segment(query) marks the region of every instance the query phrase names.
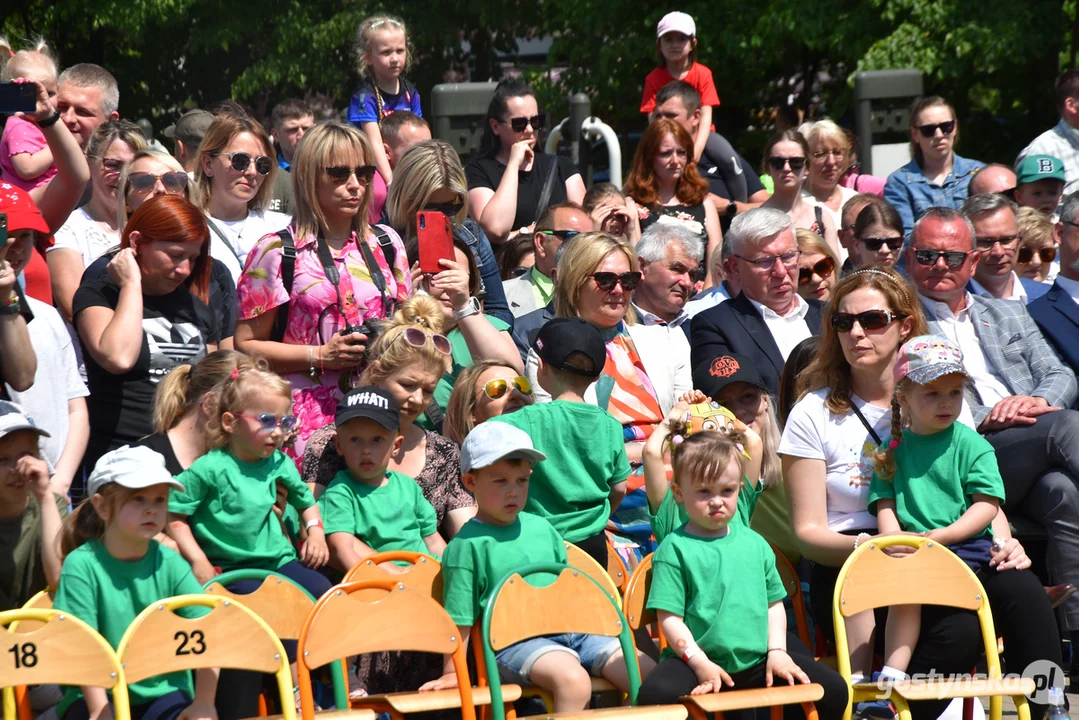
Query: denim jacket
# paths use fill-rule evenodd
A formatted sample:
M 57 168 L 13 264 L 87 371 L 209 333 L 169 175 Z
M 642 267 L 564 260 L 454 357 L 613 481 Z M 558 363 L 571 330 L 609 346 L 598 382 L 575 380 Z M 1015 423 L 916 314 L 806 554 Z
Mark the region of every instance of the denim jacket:
M 953 167 L 940 187 L 930 182 L 914 159 L 891 174 L 888 178 L 884 188 L 884 197 L 899 213 L 903 222 L 905 234 L 909 235 L 916 219 L 930 207 L 946 207 L 957 210 L 967 198 L 969 182 L 984 163 L 953 154 Z
M 505 295 L 498 265 L 491 245 L 481 226 L 468 216 L 463 224 L 455 228 L 455 233 L 468 244 L 476 261 L 481 278 L 481 290 L 485 313 L 498 318 L 509 324 L 511 334 L 514 320 Z

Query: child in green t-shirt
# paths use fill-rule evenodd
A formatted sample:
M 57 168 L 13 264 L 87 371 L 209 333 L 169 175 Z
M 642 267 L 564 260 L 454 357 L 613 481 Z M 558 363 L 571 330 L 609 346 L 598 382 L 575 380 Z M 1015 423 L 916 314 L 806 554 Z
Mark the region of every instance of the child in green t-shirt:
M 400 448 L 404 437 L 400 433 L 400 410 L 392 395 L 378 387 L 362 386 L 352 390 L 339 401 L 335 416 L 337 449 L 348 467 L 336 475 L 318 501 L 324 519 L 332 565 L 344 573 L 374 552 L 401 550 L 426 553 L 438 558 L 447 545 L 437 530 L 437 515 L 413 479 L 388 469 L 390 459 Z
M 566 563 L 565 545 L 555 528 L 544 518 L 522 511 L 527 505 L 534 463 L 545 461 L 547 456 L 535 448 L 527 434 L 514 426 L 488 421 L 472 429 L 461 446 L 462 483 L 476 497 L 477 513 L 447 545 L 443 559 L 443 606 L 456 623 L 463 640 L 467 642 L 473 625 L 479 620 L 495 586 L 510 573 L 529 564 L 544 562 Z M 628 690 L 628 675 L 618 638 L 577 634 L 531 638 L 506 648 L 495 654 L 501 678 L 506 682 L 536 685 L 552 693 L 555 712 L 579 711 L 587 706 L 591 693 L 590 676 L 602 676 L 624 691 Z M 421 691 L 457 687 L 451 656 L 446 656 L 444 676 L 421 687 Z M 646 675 L 654 664 L 638 652 L 642 675 Z M 543 582 L 544 578 L 532 577 L 529 582 Z
M 666 538 L 653 556 L 653 576 L 646 607 L 657 611 L 660 627 L 669 644 L 655 670 L 644 682 L 638 697 L 641 705 L 675 704 L 681 695 L 717 693 L 729 686 L 738 689 L 772 686 L 774 678 L 793 684 L 816 682 L 825 687 L 824 698 L 816 703 L 820 720 L 837 720 L 846 712 L 847 688 L 841 675 L 821 664 L 786 631 L 786 614 L 782 601 L 786 593 L 775 566 L 775 555 L 765 540 L 738 518 L 738 500 L 746 467 L 741 433 L 697 432 L 676 445 L 672 457 L 675 479 L 671 486 L 676 499 L 684 506 L 689 521 Z M 802 718 L 802 709 L 796 705 L 785 708 L 787 718 Z
M 622 425 L 605 410 L 585 402 L 583 396 L 587 389 L 601 374 L 606 360 L 606 349 L 602 336 L 593 325 L 577 318 L 559 317 L 548 321 L 541 329 L 533 345 L 539 358 L 537 381 L 554 399 L 548 403 L 532 405 L 490 420 L 511 424 L 525 431 L 548 459 L 536 465 L 525 510 L 548 520 L 565 539 L 577 545 L 605 567 L 607 562 L 606 528 L 609 517 L 625 495 L 627 479 L 632 472 L 625 450 L 625 442 Z
M 992 532 L 990 526 L 1004 498 L 1004 488 L 993 446 L 974 430 L 956 421 L 962 409 L 964 386 L 970 378 L 963 366 L 961 348 L 943 336 L 928 335 L 912 338 L 900 348 L 894 367 L 895 391 L 892 403 L 892 429 L 890 438 L 877 452 L 875 472 L 870 484 L 868 510 L 877 516 L 879 532 L 883 535 L 914 531 L 949 547 L 976 573 L 987 573 L 992 552 Z M 920 632 L 921 607 L 912 605 L 891 606 L 885 633 L 885 657 L 881 677 L 895 682 L 907 679 L 906 671 Z
M 176 553 L 153 539 L 165 528 L 170 487 L 182 492 L 185 488 L 166 470 L 164 457 L 146 447 L 124 447 L 101 456 L 88 480 L 87 498 L 68 519 L 63 538 L 64 559 L 53 607 L 78 617 L 100 633 L 115 649 L 137 614 L 163 598 L 204 592 L 187 563 Z M 194 689 L 188 671 L 160 675 L 129 685 L 132 718 L 175 718 L 182 713 L 185 720 L 217 718 L 214 702 L 219 671 L 208 669 L 198 671 Z M 57 711 L 60 718 L 73 719 L 110 715 L 108 693 L 104 688 L 88 687 L 67 687 Z M 206 611 L 198 608 L 188 614 L 201 615 Z

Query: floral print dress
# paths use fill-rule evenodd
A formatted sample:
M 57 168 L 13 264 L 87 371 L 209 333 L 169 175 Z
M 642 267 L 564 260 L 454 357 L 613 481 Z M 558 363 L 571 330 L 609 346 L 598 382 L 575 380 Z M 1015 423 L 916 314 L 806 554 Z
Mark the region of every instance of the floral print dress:
M 295 268 L 291 296 L 285 291 L 281 276 L 282 241 L 276 233 L 262 237 L 248 253 L 244 270 L 237 284 L 241 320 L 249 320 L 288 303 L 288 321 L 282 342 L 313 347 L 325 344 L 348 323 L 356 327 L 370 319 L 382 319 L 388 315 L 354 233 L 340 253 L 333 253 L 340 273 L 340 307 L 337 293 L 327 277 L 316 251 L 315 236 L 296 238 L 294 224 L 285 230 L 293 235 L 296 251 Z M 332 423 L 336 405 L 356 373 L 355 369 L 318 371 L 316 358 L 316 373 L 296 372 L 283 375 L 292 384 L 294 412 L 300 422 L 294 445 L 284 450 L 300 465 L 307 439 L 319 428 Z M 400 238 L 391 228 L 380 226 L 390 237 L 396 252 L 394 267 L 390 268 L 373 232 L 369 230 L 366 240 L 385 280 L 387 298 L 398 304 L 410 295 L 410 274 L 405 248 Z

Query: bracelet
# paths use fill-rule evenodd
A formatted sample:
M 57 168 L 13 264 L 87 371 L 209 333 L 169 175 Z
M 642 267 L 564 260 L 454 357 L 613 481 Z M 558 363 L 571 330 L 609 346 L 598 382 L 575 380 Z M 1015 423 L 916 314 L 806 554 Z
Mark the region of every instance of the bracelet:
M 314 518 L 305 523 L 305 529 L 309 530 L 314 527 L 323 527 L 323 523 L 321 518 Z
M 314 350 L 312 346 L 308 346 L 309 362 L 309 375 L 313 378 L 315 377 L 314 356 Z
M 2 305 L 0 305 L 0 316 L 5 315 L 16 315 L 20 313 L 21 306 L 20 306 L 18 294 L 14 291 L 12 291 L 10 296 L 6 302 Z
M 41 129 L 46 129 L 53 126 L 60 120 L 61 116 L 60 110 L 57 108 L 51 116 L 43 120 L 37 122 L 38 127 Z
M 781 648 L 777 647 L 775 648 L 769 648 L 766 653 L 770 653 L 774 651 L 783 652 L 787 652 L 786 648 Z
M 319 374 L 321 375 L 325 373 L 323 361 L 322 346 L 319 346 L 318 350 L 319 368 Z
M 855 538 L 852 549 L 856 550 L 863 538 L 868 540 L 871 536 L 869 533 L 863 532 L 858 534 Z
M 700 652 L 700 648 L 695 645 L 686 649 L 682 654 L 681 658 L 687 665 L 691 658 Z

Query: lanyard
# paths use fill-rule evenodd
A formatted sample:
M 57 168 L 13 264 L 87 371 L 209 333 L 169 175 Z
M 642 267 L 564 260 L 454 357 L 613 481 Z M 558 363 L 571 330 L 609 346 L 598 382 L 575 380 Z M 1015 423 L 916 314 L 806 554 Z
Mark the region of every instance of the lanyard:
M 875 442 L 878 447 L 880 446 L 882 442 L 879 436 L 873 428 L 868 422 L 860 410 L 854 402 L 853 398 L 851 398 L 850 406 L 852 410 L 859 419 L 863 425 Z

